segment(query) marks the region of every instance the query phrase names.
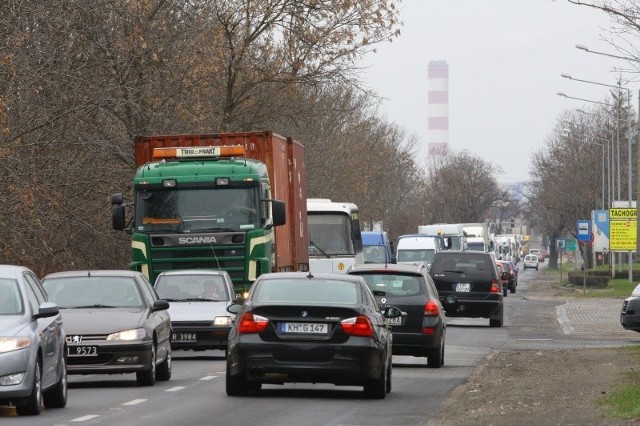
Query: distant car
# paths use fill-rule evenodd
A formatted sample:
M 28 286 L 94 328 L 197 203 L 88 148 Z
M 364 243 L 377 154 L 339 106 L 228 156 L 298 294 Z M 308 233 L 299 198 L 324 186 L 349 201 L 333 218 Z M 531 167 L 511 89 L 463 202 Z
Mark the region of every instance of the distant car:
M 509 273 L 509 277 L 506 281 L 506 287 L 504 288 L 505 296 L 507 289 L 511 294 L 516 292 L 518 277 L 518 270 L 516 264 L 512 261 L 503 260 L 501 261 L 497 261 L 497 265 L 503 265 L 503 270 L 508 271 Z
M 418 357 L 427 357 L 427 366 L 431 368 L 440 368 L 444 363 L 446 324 L 445 313 L 439 298 L 438 293 L 424 263 L 416 264 L 373 264 L 353 266 L 347 273 L 363 277 L 372 291 L 382 310 L 388 306 L 395 306 L 403 312 L 403 316 L 387 321 L 392 327 L 394 355 L 410 355 Z
M 226 351 L 228 335 L 235 317 L 228 312 L 227 308 L 235 297 L 235 292 L 230 276 L 226 271 L 197 269 L 199 270 L 177 270 L 161 272 L 155 282 L 154 287 L 159 297 L 170 302 L 169 313 L 171 319 L 172 331 L 171 345 L 173 349 L 198 350 L 218 349 Z
M 544 260 L 544 258 L 542 254 L 540 249 L 530 249 L 528 254 L 532 254 L 537 256 L 539 262 L 543 262 Z
M 19 415 L 40 415 L 43 403 L 48 408 L 61 408 L 67 405 L 67 378 L 65 352 L 65 334 L 58 306 L 48 300 L 48 297 L 36 275 L 27 267 L 8 265 L 0 265 L 0 405 L 14 404 Z
M 488 318 L 490 327 L 502 327 L 504 315 L 503 310 L 503 297 L 502 279 L 509 279 L 509 272 L 498 272 L 495 257 L 490 253 L 485 253 L 474 251 L 442 251 L 435 254 L 429 272 L 436 286 L 441 301 L 448 317 Z M 447 296 L 455 296 L 455 303 L 448 303 Z
M 640 284 L 638 284 L 633 291 L 630 297 L 626 298 L 623 302 L 620 317 L 620 322 L 624 329 L 640 332 Z
M 498 273 L 501 277 L 503 296 L 506 297 L 508 296 L 508 291 L 510 276 L 510 269 L 507 263 L 503 264 L 501 260 L 497 260 L 496 263 Z M 502 275 L 506 272 L 509 275 Z
M 289 382 L 326 383 L 349 386 L 363 386 L 365 397 L 383 399 L 391 389 L 392 363 L 392 333 L 385 320 L 401 316 L 401 311 L 393 306 L 381 311 L 371 291 L 362 277 L 345 274 L 317 274 L 293 272 L 263 274 L 254 282 L 244 304 L 233 304 L 227 309 L 238 316 L 229 335 L 226 378 L 226 393 L 231 396 L 246 395 L 251 391 L 258 391 L 263 384 L 283 384 Z
M 538 270 L 539 259 L 537 255 L 533 254 L 527 254 L 524 258 L 523 266 L 524 270 L 529 269 L 533 269 Z
M 136 373 L 138 385 L 151 386 L 157 381 L 169 380 L 171 376 L 171 361 L 169 303 L 160 299 L 145 276 L 141 272 L 122 270 L 87 270 L 59 272 L 46 275 L 42 280 L 44 288 L 63 311 L 67 340 L 68 374 L 105 374 Z
M 542 263 L 543 262 L 549 257 L 549 252 L 546 250 L 542 250 L 541 249 L 539 259 L 540 257 Z

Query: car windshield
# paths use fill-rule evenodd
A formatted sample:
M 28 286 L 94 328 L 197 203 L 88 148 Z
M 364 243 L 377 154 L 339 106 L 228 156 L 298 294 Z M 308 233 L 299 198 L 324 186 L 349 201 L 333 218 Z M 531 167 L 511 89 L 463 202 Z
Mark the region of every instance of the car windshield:
M 98 276 L 83 276 L 81 277 L 69 277 L 47 278 L 43 279 L 43 285 L 52 300 L 61 308 L 107 308 L 130 307 L 139 307 L 143 304 L 141 296 L 134 278 L 130 277 Z
M 23 305 L 17 280 L 11 279 L 4 279 L 0 279 L 0 315 L 19 315 L 23 313 Z
M 470 273 L 482 271 L 486 272 L 491 270 L 488 262 L 489 258 L 481 254 L 475 255 L 455 255 L 447 253 L 442 253 L 444 254 L 437 258 L 431 269 L 434 273 L 451 272 Z
M 188 275 L 160 275 L 155 284 L 155 288 L 159 298 L 171 301 L 230 301 L 230 296 L 226 288 L 224 278 L 218 275 Z
M 256 287 L 252 297 L 253 302 L 269 304 L 300 305 L 354 305 L 358 303 L 358 291 L 356 283 L 349 281 L 344 281 L 328 279 L 311 279 L 307 278 L 291 279 L 286 279 L 268 279 L 263 281 Z
M 357 274 L 363 277 L 367 283 L 368 287 L 373 291 L 381 291 L 385 292 L 385 295 L 406 296 L 414 296 L 421 293 L 420 281 L 422 281 L 422 277 L 404 275 L 367 273 Z
M 404 249 L 398 250 L 397 257 L 397 262 L 424 262 L 428 264 L 431 262 L 435 254 L 435 249 Z

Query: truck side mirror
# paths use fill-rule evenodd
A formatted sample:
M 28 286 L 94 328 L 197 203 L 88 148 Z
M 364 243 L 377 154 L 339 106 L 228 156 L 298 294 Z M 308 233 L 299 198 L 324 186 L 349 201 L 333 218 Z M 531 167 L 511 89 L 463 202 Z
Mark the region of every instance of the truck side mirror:
M 112 226 L 114 230 L 125 230 L 125 209 L 124 205 L 120 204 L 121 205 L 114 205 L 112 208 Z
M 286 224 L 286 206 L 285 202 L 277 200 L 272 200 L 272 206 L 273 226 L 278 226 Z

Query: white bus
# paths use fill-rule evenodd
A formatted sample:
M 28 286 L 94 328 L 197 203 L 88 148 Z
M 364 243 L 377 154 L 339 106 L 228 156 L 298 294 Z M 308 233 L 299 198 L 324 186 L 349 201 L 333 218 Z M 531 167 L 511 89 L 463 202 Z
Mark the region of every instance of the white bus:
M 358 209 L 355 204 L 347 202 L 333 202 L 328 199 L 312 199 L 307 199 L 307 210 L 309 241 L 309 268 L 311 272 L 322 273 L 344 273 L 351 265 L 364 263 L 362 240 L 358 215 Z

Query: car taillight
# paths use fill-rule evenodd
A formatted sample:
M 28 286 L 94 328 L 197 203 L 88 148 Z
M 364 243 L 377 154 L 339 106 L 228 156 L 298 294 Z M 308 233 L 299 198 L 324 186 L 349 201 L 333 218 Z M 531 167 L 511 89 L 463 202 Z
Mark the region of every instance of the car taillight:
M 490 293 L 500 293 L 500 284 L 497 279 L 493 279 L 491 285 Z
M 365 316 L 359 316 L 357 317 L 349 318 L 341 321 L 340 324 L 344 332 L 349 335 L 369 337 L 373 336 L 373 327 L 369 319 Z
M 424 311 L 424 315 L 427 316 L 438 316 L 440 313 L 439 307 L 437 303 L 433 300 L 429 300 L 425 305 Z
M 238 327 L 238 332 L 242 334 L 259 333 L 263 331 L 267 327 L 269 320 L 264 317 L 250 313 L 245 313 L 240 320 Z

